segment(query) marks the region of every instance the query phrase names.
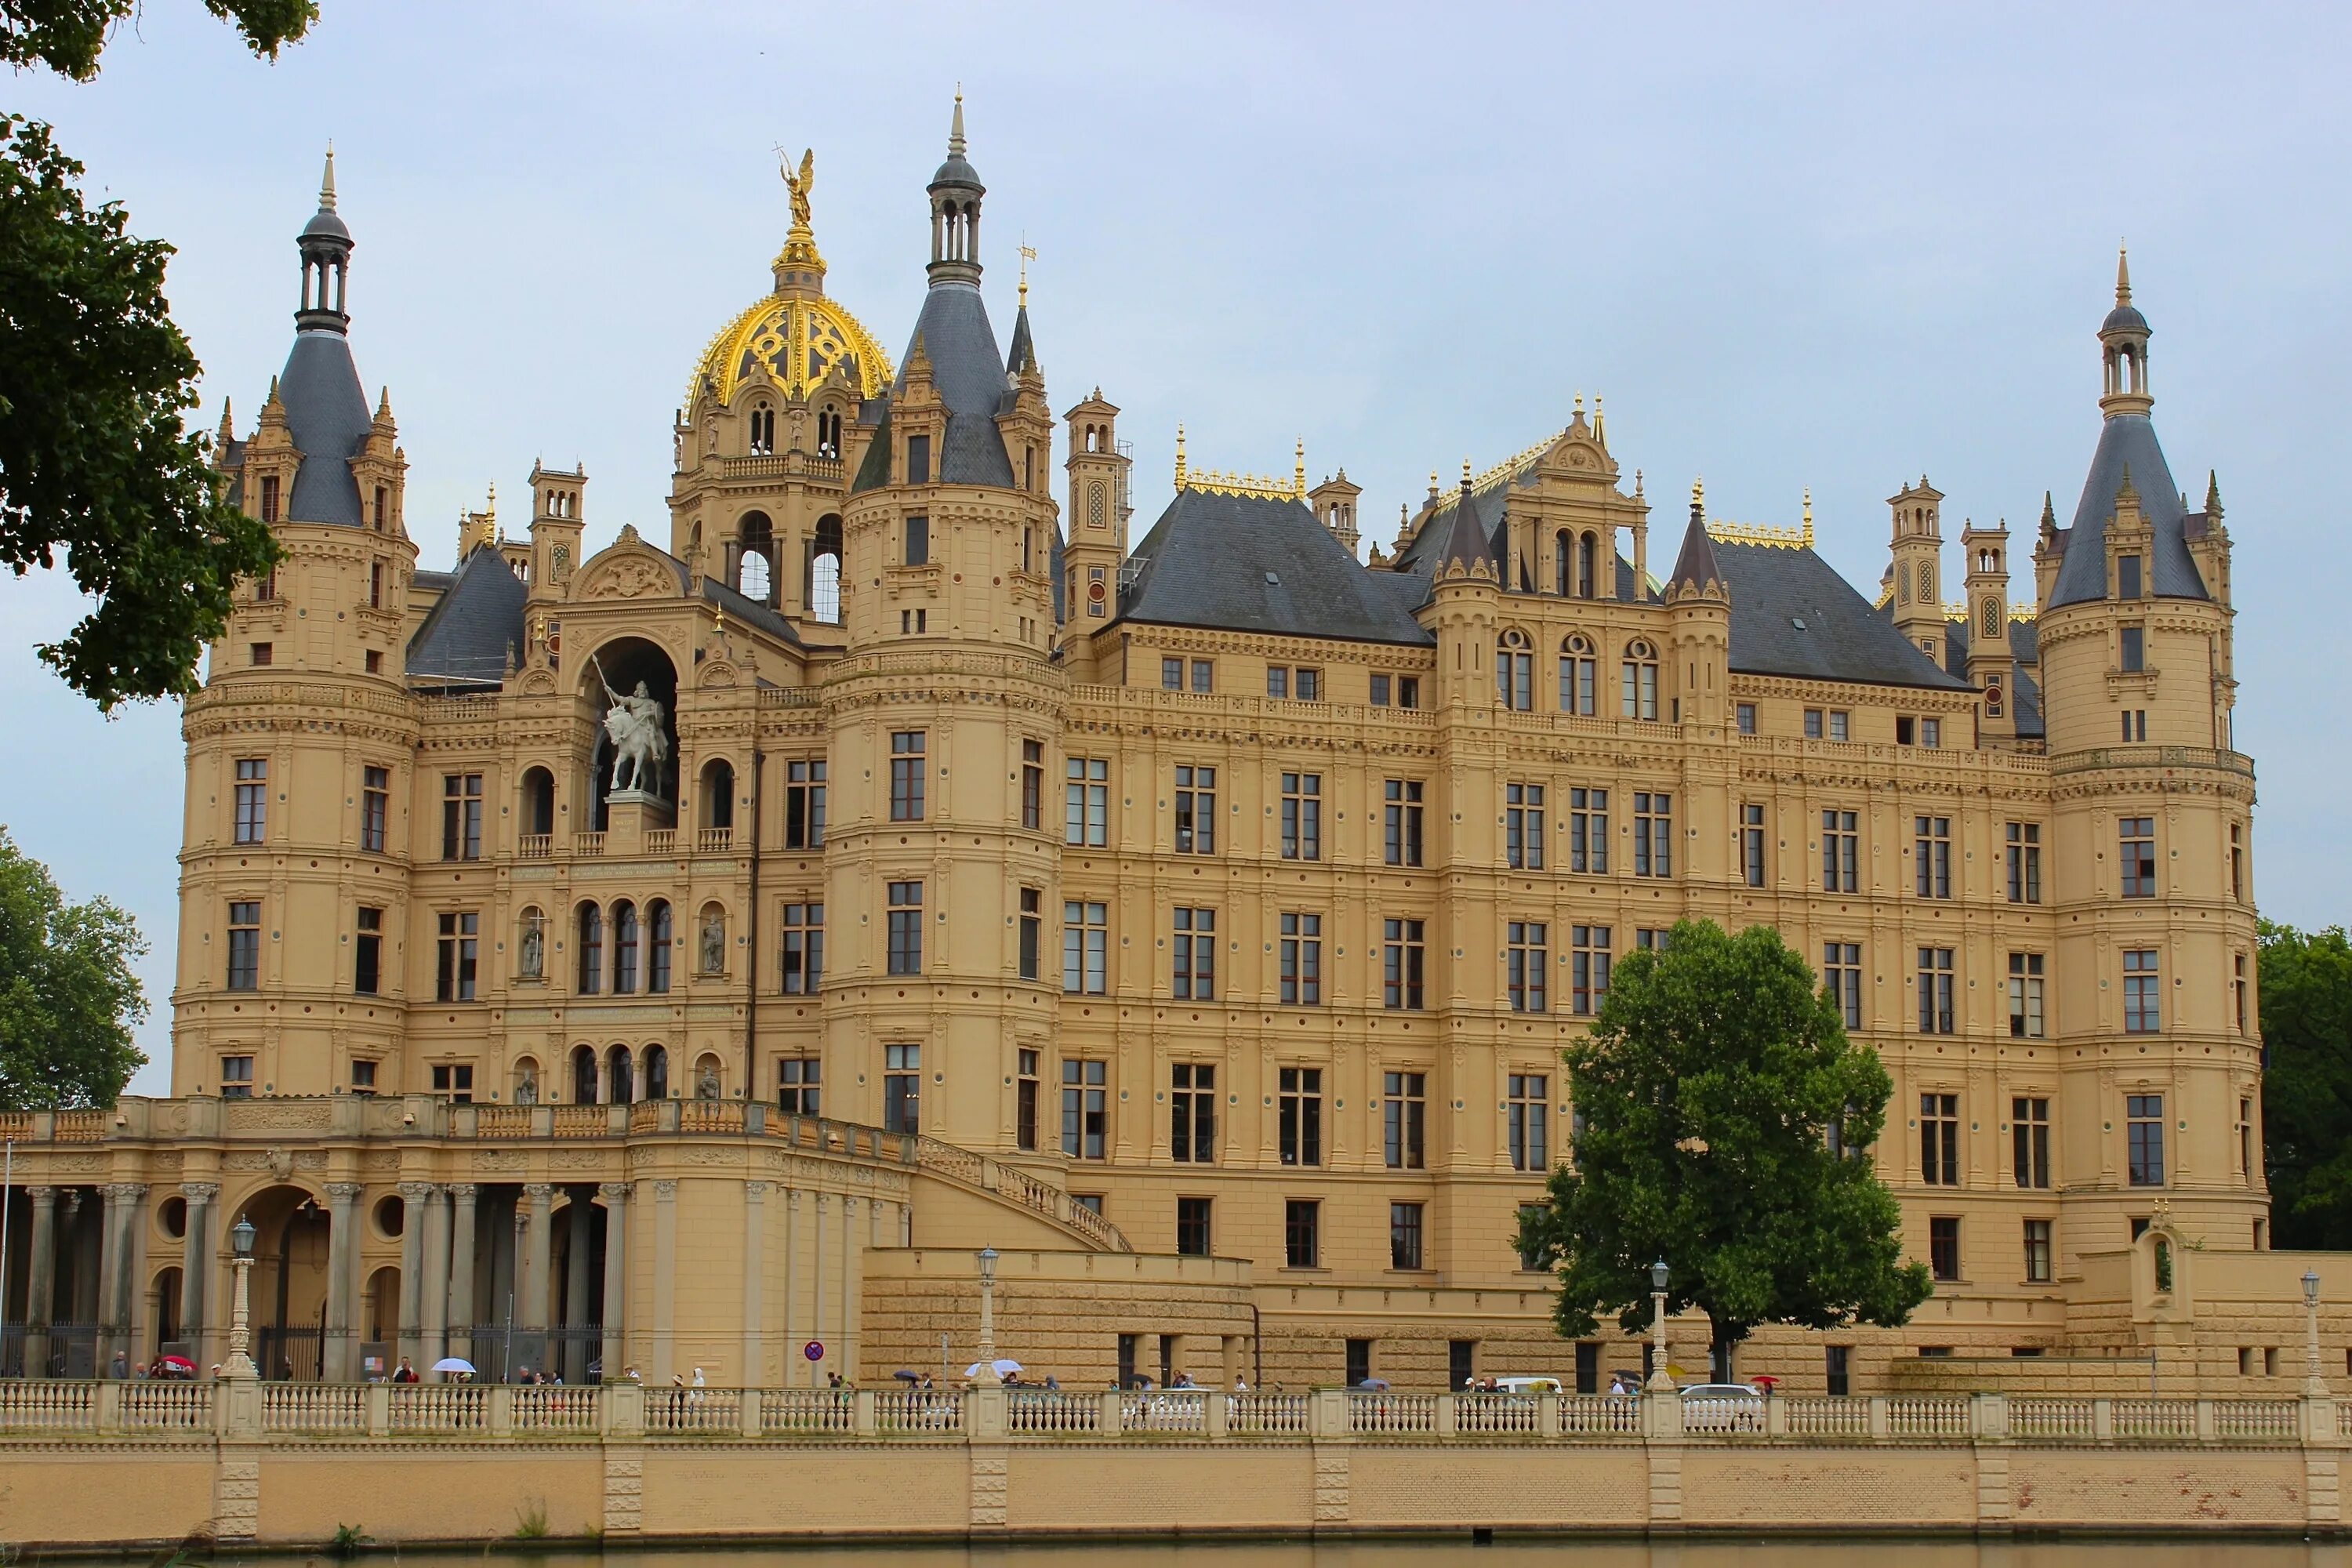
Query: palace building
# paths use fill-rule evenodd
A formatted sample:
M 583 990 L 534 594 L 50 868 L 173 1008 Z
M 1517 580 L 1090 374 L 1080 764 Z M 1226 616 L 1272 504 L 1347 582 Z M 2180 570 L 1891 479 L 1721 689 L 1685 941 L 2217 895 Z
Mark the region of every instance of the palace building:
M 1429 485 L 1389 546 L 1370 542 L 1347 474 L 1254 478 L 1193 467 L 1178 435 L 1172 502 L 1137 531 L 1119 410 L 1097 387 L 1055 414 L 1025 292 L 1001 340 L 983 292 L 982 208 L 959 100 L 947 156 L 929 180 L 928 288 L 884 343 L 832 290 L 801 163 L 771 279 L 695 360 L 676 419 L 667 526 L 586 550 L 587 472 L 531 468 L 528 527 L 467 517 L 453 570 L 422 559 L 391 402 L 361 383 L 333 168 L 302 233 L 295 344 L 251 427 L 221 426 L 222 479 L 287 552 L 240 600 L 184 717 L 187 772 L 170 1099 L 20 1118 L 6 1306 L 18 1366 L 88 1372 L 168 1349 L 222 1358 L 231 1226 L 251 1220 L 263 1374 L 353 1380 L 401 1357 L 758 1385 L 962 1366 L 973 1352 L 979 1248 L 995 1248 L 997 1343 L 1040 1375 L 1434 1386 L 1473 1373 L 1550 1372 L 1591 1384 L 1643 1354 L 1631 1337 L 1571 1347 L 1552 1337 L 1550 1279 L 1514 1239 L 1575 1124 L 1559 1051 L 1592 1020 L 1617 962 L 1689 918 L 1778 927 L 1895 1081 L 1876 1161 L 1937 1292 L 1906 1330 L 1759 1333 L 1742 1363 L 1810 1391 L 2032 1357 L 2224 1379 L 2300 1373 L 2303 1263 L 2267 1247 L 2248 758 L 2232 746 L 2231 549 L 2215 484 L 2190 501 L 2152 426 L 2147 325 L 2119 264 L 2085 482 L 2063 523 L 2047 501 L 2021 561 L 2004 525 L 1948 524 L 1926 477 L 1892 492 L 1886 578 L 1859 592 L 1815 552 L 1812 518 L 1759 526 L 1709 518 L 1698 486 L 1658 517 L 1593 403 L 1549 436 L 1533 410 L 1499 421 L 1500 463 Z M 1699 1376 L 1705 1324 L 1676 1323 L 1675 1358 Z M 861 302 L 897 299 L 907 278 L 858 279 Z

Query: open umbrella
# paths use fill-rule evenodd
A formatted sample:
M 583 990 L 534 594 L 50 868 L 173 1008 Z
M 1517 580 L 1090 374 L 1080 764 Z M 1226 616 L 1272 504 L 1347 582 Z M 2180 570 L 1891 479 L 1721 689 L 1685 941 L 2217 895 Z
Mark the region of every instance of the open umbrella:
M 162 1365 L 168 1370 L 193 1373 L 195 1369 L 194 1362 L 187 1357 L 176 1354 L 167 1354 L 160 1358 Z
M 911 1384 L 919 1382 L 919 1378 L 918 1373 L 908 1369 L 901 1369 L 892 1373 L 895 1379 Z
M 1391 1385 L 1387 1380 L 1373 1378 L 1361 1381 L 1357 1386 L 1361 1390 L 1373 1391 L 1388 1391 Z
M 1021 1363 L 1010 1358 L 1000 1358 L 987 1364 L 1000 1376 L 1021 1373 L 1024 1369 Z M 984 1363 L 975 1363 L 968 1367 L 965 1374 L 967 1378 L 978 1376 Z
M 477 1370 L 472 1363 L 461 1358 L 446 1357 L 435 1363 L 430 1370 L 438 1373 L 474 1373 Z

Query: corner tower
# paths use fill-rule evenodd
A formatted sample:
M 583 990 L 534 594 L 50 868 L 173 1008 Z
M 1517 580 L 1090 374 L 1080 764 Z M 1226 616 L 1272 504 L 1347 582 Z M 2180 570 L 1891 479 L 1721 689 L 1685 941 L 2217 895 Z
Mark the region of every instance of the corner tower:
M 1893 620 L 1907 639 L 1940 666 L 1945 628 L 1939 582 L 1941 493 L 1932 488 L 1924 474 L 1916 485 L 1906 486 L 1888 500 L 1891 514 L 1890 554 L 1894 582 Z

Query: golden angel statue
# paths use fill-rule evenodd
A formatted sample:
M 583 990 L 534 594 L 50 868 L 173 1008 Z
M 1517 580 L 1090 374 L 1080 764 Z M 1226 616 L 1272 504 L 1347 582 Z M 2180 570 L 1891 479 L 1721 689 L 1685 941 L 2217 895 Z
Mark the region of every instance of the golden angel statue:
M 814 160 L 813 148 L 804 151 L 796 176 L 792 167 L 789 155 L 780 153 L 780 174 L 789 190 L 792 222 L 795 227 L 806 227 L 811 222 L 810 195 L 814 176 Z

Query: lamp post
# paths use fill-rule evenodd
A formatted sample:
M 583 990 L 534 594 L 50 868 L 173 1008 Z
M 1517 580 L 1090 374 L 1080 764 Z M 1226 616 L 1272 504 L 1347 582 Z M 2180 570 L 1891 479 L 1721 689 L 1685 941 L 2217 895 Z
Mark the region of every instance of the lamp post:
M 998 1253 L 992 1247 L 984 1247 L 977 1255 L 981 1292 L 978 1382 L 988 1386 L 996 1386 L 1003 1381 L 993 1363 L 996 1358 L 993 1336 L 992 1300 Z
M 224 1373 L 227 1379 L 249 1381 L 257 1377 L 257 1370 L 248 1353 L 249 1322 L 248 1274 L 254 1261 L 254 1247 L 257 1232 L 249 1218 L 243 1215 L 232 1229 L 234 1282 L 228 1356 Z
M 1667 1367 L 1666 1305 L 1669 1279 L 1668 1267 L 1661 1258 L 1651 1268 L 1654 1347 L 1653 1371 L 1646 1385 L 1653 1392 L 1672 1392 L 1675 1386 Z
M 2306 1373 L 2304 1393 L 2308 1397 L 2325 1397 L 2328 1391 L 2321 1372 L 2317 1316 L 2320 1279 L 2315 1270 L 2307 1269 L 2301 1280 L 2306 1313 Z

